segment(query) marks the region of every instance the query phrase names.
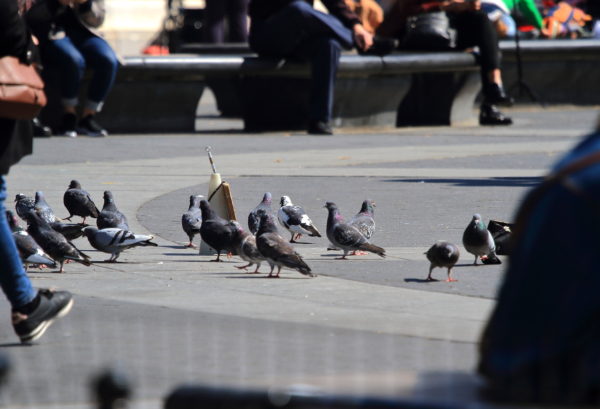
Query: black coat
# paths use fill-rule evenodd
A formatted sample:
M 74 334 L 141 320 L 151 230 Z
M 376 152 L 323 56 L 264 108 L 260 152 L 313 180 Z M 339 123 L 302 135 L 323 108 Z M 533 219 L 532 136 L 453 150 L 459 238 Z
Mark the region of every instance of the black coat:
M 18 14 L 17 0 L 0 0 L 0 57 L 10 55 L 18 57 L 23 61 L 27 61 L 31 56 L 32 41 L 24 21 Z M 22 157 L 32 153 L 33 135 L 31 121 L 17 121 L 12 119 L 0 118 L 0 175 L 4 175 L 8 173 L 10 166 L 18 162 Z
M 249 15 L 252 20 L 264 20 L 266 19 L 294 1 L 295 0 L 251 0 L 249 7 Z M 354 12 L 350 10 L 343 0 L 321 0 L 331 14 L 338 18 L 346 27 L 351 28 L 356 24 L 360 23 L 360 20 Z M 306 0 L 308 3 L 313 4 L 314 0 Z

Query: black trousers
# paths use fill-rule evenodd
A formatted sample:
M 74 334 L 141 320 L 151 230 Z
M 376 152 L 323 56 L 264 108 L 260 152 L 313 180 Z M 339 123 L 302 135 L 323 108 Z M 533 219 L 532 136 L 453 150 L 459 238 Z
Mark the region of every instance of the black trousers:
M 247 12 L 249 0 L 206 0 L 204 24 L 204 41 L 210 43 L 222 43 L 226 41 L 231 42 L 246 42 L 248 38 Z M 228 23 L 229 33 L 227 37 L 225 33 L 225 22 L 226 18 Z
M 468 11 L 459 13 L 448 13 L 451 27 L 457 31 L 457 49 L 463 49 L 476 46 L 479 47 L 481 71 L 483 84 L 488 83 L 487 74 L 492 70 L 500 68 L 500 53 L 498 45 L 498 40 L 496 31 L 491 22 L 485 13 L 481 11 Z

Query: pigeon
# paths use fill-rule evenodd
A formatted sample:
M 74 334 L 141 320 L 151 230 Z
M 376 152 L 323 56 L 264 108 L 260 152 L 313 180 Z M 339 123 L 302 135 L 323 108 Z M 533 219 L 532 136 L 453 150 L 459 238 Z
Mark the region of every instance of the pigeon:
M 260 222 L 261 212 L 264 212 L 268 214 L 273 214 L 271 206 L 272 202 L 272 196 L 270 192 L 266 192 L 263 197 L 262 201 L 249 213 L 248 218 L 248 224 L 249 230 L 252 234 L 256 235 L 259 227 Z
M 200 234 L 200 230 L 202 222 L 202 215 L 199 206 L 200 201 L 203 196 L 199 195 L 191 195 L 189 199 L 189 207 L 187 211 L 182 215 L 181 221 L 184 232 L 188 235 L 189 241 L 188 245 L 185 246 L 188 247 L 197 248 L 193 243 L 193 239 L 195 235 Z
M 375 202 L 369 199 L 365 199 L 362 204 L 360 211 L 350 220 L 349 224 L 355 227 L 364 235 L 367 240 L 371 240 L 375 230 L 374 212 Z M 368 253 L 360 251 L 354 251 L 352 255 L 363 255 Z
M 497 258 L 495 244 L 492 235 L 483 223 L 479 214 L 474 214 L 471 221 L 464 231 L 462 239 L 463 244 L 466 250 L 475 256 L 473 265 L 477 265 L 478 256 L 488 264 L 501 264 L 501 261 Z
M 445 241 L 438 241 L 433 245 L 431 246 L 425 254 L 430 263 L 429 273 L 427 277 L 427 281 L 433 281 L 435 280 L 431 277 L 432 271 L 435 267 L 447 267 L 447 282 L 452 282 L 457 281 L 451 277 L 452 269 L 460 257 L 460 253 L 458 247 L 452 243 Z
M 55 261 L 48 255 L 44 251 L 26 231 L 18 225 L 18 223 L 14 215 L 11 211 L 7 210 L 6 215 L 9 225 L 11 229 L 16 246 L 26 271 L 30 265 L 42 267 L 48 266 L 53 268 L 56 267 Z
M 96 222 L 98 229 L 115 228 L 125 230 L 129 230 L 128 222 L 126 216 L 118 210 L 115 204 L 112 192 L 108 191 L 104 191 L 103 197 L 104 201 L 103 207 L 99 214 Z
M 158 244 L 151 241 L 155 236 L 148 235 L 135 234 L 127 230 L 116 228 L 97 229 L 96 227 L 89 226 L 84 229 L 84 233 L 88 239 L 90 245 L 101 252 L 109 253 L 112 255 L 106 262 L 116 262 L 121 252 L 132 247 L 143 246 L 158 246 Z
M 256 237 L 256 243 L 259 253 L 266 259 L 272 269 L 267 277 L 279 277 L 282 267 L 286 267 L 297 271 L 304 275 L 312 277 L 316 276 L 302 258 L 285 239 L 278 234 L 275 223 L 274 216 L 262 213 L 259 228 Z M 277 275 L 273 275 L 274 266 L 278 267 Z
M 48 204 L 45 199 L 44 195 L 42 191 L 36 191 L 35 194 L 34 209 L 46 222 L 50 224 L 56 222 L 57 218 L 54 213 L 54 212 Z
M 37 191 L 35 195 L 35 200 L 34 211 L 43 219 L 55 230 L 65 236 L 68 241 L 71 241 L 83 236 L 83 228 L 88 226 L 84 224 L 68 223 L 61 222 L 61 219 L 57 218 L 51 208 L 46 201 L 43 192 Z
M 203 241 L 207 243 L 211 247 L 216 250 L 218 254 L 216 259 L 212 261 L 221 262 L 220 257 L 221 251 L 225 250 L 229 253 L 233 253 L 232 242 L 235 230 L 233 226 L 226 220 L 217 215 L 215 211 L 211 207 L 208 201 L 204 200 L 200 200 L 200 207 L 202 215 L 202 222 L 200 230 L 200 234 Z
M 75 215 L 82 217 L 84 224 L 87 217 L 97 218 L 100 212 L 91 198 L 88 192 L 82 189 L 80 183 L 76 180 L 72 180 L 63 197 L 63 202 L 69 213 L 69 217 L 65 218 L 65 220 L 70 220 Z
M 300 238 L 302 234 L 306 234 L 312 237 L 321 237 L 321 235 L 317 229 L 313 225 L 312 221 L 302 207 L 294 205 L 288 196 L 281 196 L 280 203 L 281 206 L 277 214 L 279 221 L 292 235 L 290 243 L 294 243 Z
M 343 222 L 343 218 L 334 202 L 326 202 L 325 206 L 328 210 L 327 229 L 327 236 L 334 246 L 343 250 L 344 254 L 338 259 L 345 259 L 349 251 L 361 250 L 371 252 L 385 258 L 385 249 L 370 243 L 368 239 L 354 226 Z
M 26 220 L 25 217 L 29 211 L 33 211 L 35 206 L 35 202 L 33 198 L 25 196 L 22 192 L 16 195 L 14 202 L 15 202 L 15 209 L 17 214 L 22 220 Z
M 52 229 L 50 225 L 35 212 L 30 212 L 26 214 L 26 218 L 28 225 L 27 231 L 49 256 L 60 264 L 60 273 L 64 272 L 63 267 L 65 260 L 72 260 L 87 266 L 91 266 L 90 257 L 83 253 L 79 250 L 61 234 Z
M 248 264 L 241 266 L 235 266 L 239 269 L 246 269 L 253 265 L 257 266 L 253 273 L 257 273 L 262 263 L 265 259 L 258 250 L 256 242 L 256 237 L 252 234 L 244 230 L 240 224 L 236 221 L 230 221 L 229 223 L 236 229 L 233 237 L 232 246 L 235 249 L 238 256 L 248 263 Z M 265 213 L 262 210 L 259 214 Z

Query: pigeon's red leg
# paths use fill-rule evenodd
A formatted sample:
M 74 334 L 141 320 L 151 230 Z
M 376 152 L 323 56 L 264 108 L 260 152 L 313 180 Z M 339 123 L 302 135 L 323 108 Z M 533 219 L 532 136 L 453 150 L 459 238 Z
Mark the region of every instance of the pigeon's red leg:
M 195 246 L 190 240 L 190 244 L 189 242 L 185 247 L 186 248 L 197 248 L 196 244 Z
M 451 277 L 451 274 L 452 272 L 450 267 L 448 270 L 448 277 L 446 281 L 447 282 L 454 282 L 459 281 Z
M 367 255 L 368 253 L 369 252 L 365 252 L 358 250 L 354 250 L 352 254 L 352 255 L 357 256 Z

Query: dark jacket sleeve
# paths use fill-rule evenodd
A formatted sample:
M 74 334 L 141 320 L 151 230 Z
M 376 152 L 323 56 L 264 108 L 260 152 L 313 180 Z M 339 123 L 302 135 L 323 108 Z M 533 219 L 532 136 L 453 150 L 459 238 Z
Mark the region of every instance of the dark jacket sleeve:
M 67 7 L 59 3 L 58 0 L 37 0 L 25 16 L 27 23 L 31 28 L 34 34 L 42 41 L 46 40 L 47 35 L 50 30 L 52 22 L 54 22 L 58 16 L 65 12 Z
M 22 60 L 25 60 L 30 42 L 30 37 L 25 23 L 18 13 L 18 9 L 17 0 L 0 0 L 0 56 L 12 55 L 18 57 Z
M 342 22 L 345 27 L 352 28 L 356 24 L 360 24 L 360 20 L 356 14 L 347 6 L 344 0 L 321 0 L 330 13 L 336 17 Z

